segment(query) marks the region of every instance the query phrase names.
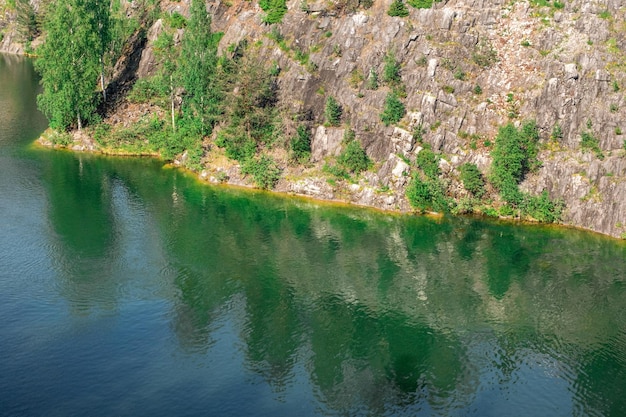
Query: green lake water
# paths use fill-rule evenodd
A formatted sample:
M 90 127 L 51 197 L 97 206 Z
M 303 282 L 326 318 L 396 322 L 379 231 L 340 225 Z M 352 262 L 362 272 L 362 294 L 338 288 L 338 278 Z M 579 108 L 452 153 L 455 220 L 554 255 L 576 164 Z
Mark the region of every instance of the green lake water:
M 0 416 L 361 416 L 626 416 L 626 244 L 600 236 L 563 228 L 518 225 L 464 218 L 429 219 L 424 217 L 387 215 L 368 210 L 332 206 L 267 194 L 201 185 L 189 176 L 152 159 L 114 158 L 42 149 L 30 145 L 47 124 L 35 107 L 37 83 L 30 61 L 0 55 Z

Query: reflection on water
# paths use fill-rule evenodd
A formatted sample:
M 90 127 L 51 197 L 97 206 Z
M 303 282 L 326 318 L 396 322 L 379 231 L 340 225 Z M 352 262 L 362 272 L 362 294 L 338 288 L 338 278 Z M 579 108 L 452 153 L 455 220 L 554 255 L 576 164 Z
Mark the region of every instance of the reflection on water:
M 5 399 L 0 415 L 202 415 L 551 415 L 623 415 L 626 409 L 623 389 L 626 378 L 626 246 L 588 233 L 539 226 L 529 227 L 474 220 L 394 216 L 278 198 L 270 195 L 202 186 L 179 171 L 165 169 L 153 160 L 108 158 L 49 151 L 29 151 L 8 157 L 0 178 L 1 204 L 14 214 L 0 229 L 0 253 L 12 253 L 0 259 L 0 313 L 8 319 L 0 331 L 0 389 Z M 26 141 L 3 136 L 0 143 Z

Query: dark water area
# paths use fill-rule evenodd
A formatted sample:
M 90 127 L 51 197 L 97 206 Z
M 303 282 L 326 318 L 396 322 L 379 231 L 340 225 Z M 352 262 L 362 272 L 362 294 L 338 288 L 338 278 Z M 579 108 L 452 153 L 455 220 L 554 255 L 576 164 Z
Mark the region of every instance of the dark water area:
M 30 145 L 46 125 L 34 102 L 38 84 L 29 60 L 0 55 L 0 416 L 198 416 L 366 415 L 385 416 L 626 416 L 626 244 L 597 235 L 563 228 L 519 225 L 463 218 L 435 218 L 389 215 L 367 210 L 326 205 L 262 193 L 208 186 L 155 160 L 106 157 L 35 148 Z

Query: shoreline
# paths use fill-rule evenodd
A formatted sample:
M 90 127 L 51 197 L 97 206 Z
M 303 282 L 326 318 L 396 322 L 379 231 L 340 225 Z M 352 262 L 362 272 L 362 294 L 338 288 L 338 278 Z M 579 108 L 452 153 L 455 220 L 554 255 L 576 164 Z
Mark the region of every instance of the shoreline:
M 182 166 L 179 160 L 167 162 L 157 153 L 145 153 L 133 152 L 112 148 L 101 149 L 96 145 L 77 142 L 67 145 L 54 144 L 44 136 L 48 129 L 31 144 L 42 149 L 67 151 L 74 153 L 79 152 L 105 156 L 131 158 L 153 158 L 162 161 L 164 168 L 180 170 L 190 176 L 200 184 L 235 189 L 255 193 L 269 193 L 275 196 L 287 199 L 295 199 L 316 204 L 347 208 L 370 210 L 382 214 L 394 216 L 424 216 L 434 220 L 441 220 L 447 216 L 471 218 L 479 220 L 504 222 L 510 224 L 547 227 L 556 229 L 573 230 L 591 234 L 626 244 L 625 239 L 584 227 L 562 222 L 556 223 L 543 223 L 536 221 L 519 219 L 501 216 L 489 216 L 483 213 L 453 214 L 449 213 L 427 212 L 420 213 L 412 209 L 406 209 L 383 207 L 371 204 L 365 204 L 352 200 L 333 197 L 331 198 L 299 192 L 288 188 L 294 186 L 294 182 L 281 178 L 278 189 L 268 190 L 260 189 L 248 181 L 218 181 L 205 170 L 198 172 Z M 234 162 L 233 167 L 239 166 Z M 248 178 L 248 175 L 241 178 Z

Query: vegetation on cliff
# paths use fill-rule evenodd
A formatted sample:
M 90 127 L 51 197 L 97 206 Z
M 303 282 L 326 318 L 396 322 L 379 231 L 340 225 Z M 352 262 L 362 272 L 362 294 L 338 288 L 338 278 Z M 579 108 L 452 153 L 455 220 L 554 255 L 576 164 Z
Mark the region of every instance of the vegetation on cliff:
M 407 1 L 394 3 L 400 14 L 367 1 L 302 2 L 298 8 L 287 9 L 284 2 L 264 2 L 260 14 L 254 4 L 238 2 L 208 5 L 202 1 L 180 2 L 144 0 L 131 9 L 123 0 L 117 10 L 110 8 L 110 40 L 97 62 L 101 66 L 91 85 L 91 109 L 104 102 L 94 80 L 114 82 L 135 52 L 145 66 L 128 95 L 94 116 L 79 115 L 92 123 L 88 130 L 101 147 L 161 155 L 203 173 L 209 179 L 305 193 L 324 198 L 342 198 L 391 209 L 429 211 L 472 212 L 556 222 L 565 214 L 578 224 L 587 220 L 575 217 L 581 202 L 587 213 L 622 187 L 619 160 L 622 144 L 620 118 L 623 112 L 623 66 L 619 65 L 623 40 L 618 11 L 570 4 L 515 1 L 506 5 L 486 4 L 484 14 L 464 8 L 466 2 Z M 626 221 L 615 207 L 610 226 L 600 225 L 615 235 Z M 566 29 L 575 34 L 592 24 L 607 32 L 592 31 L 582 43 L 577 36 L 565 37 Z M 112 59 L 125 43 L 145 36 L 146 42 L 125 51 L 121 60 Z M 77 127 L 78 117 L 70 114 L 64 126 Z M 604 110 L 594 104 L 602 98 L 607 103 Z M 266 169 L 268 181 L 256 171 Z M 583 179 L 568 186 L 562 181 Z M 568 193 L 572 186 L 586 190 Z M 567 211 L 560 198 L 567 199 Z M 349 164 L 362 159 L 368 163 Z

